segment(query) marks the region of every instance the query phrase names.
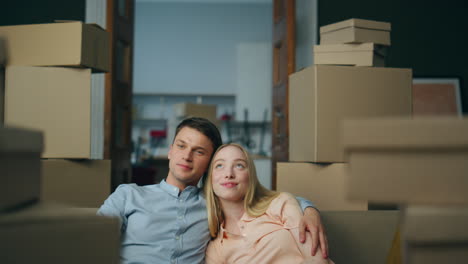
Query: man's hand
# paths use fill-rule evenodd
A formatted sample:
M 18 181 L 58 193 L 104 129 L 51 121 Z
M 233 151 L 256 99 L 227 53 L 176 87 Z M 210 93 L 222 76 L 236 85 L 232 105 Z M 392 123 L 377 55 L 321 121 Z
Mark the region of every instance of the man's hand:
M 328 243 L 324 228 L 322 224 L 320 215 L 318 211 L 311 207 L 309 207 L 304 210 L 304 215 L 299 224 L 299 239 L 303 244 L 306 240 L 306 231 L 309 231 L 311 233 L 312 241 L 312 248 L 311 250 L 312 256 L 315 256 L 317 249 L 319 245 L 323 256 L 323 258 L 328 258 Z

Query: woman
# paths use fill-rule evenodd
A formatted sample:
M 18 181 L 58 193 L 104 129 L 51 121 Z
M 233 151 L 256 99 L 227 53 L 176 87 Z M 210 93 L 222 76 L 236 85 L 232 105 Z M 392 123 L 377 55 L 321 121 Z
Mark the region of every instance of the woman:
M 299 236 L 298 225 L 302 212 L 295 198 L 289 194 L 271 191 L 265 188 L 259 183 L 253 161 L 247 151 L 241 146 L 237 144 L 224 144 L 215 153 L 210 166 L 206 185 L 204 186 L 207 203 L 208 218 L 210 233 L 213 239 L 209 244 L 206 254 L 206 263 L 323 263 L 334 263 L 330 260 L 323 259 L 320 251 L 314 256 L 310 256 L 311 244 L 303 244 L 299 242 Z

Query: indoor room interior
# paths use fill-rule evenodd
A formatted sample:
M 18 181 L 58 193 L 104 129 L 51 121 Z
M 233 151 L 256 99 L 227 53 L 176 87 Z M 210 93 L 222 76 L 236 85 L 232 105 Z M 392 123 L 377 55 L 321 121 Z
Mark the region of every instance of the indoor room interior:
M 176 146 L 177 126 L 186 118 L 203 117 L 215 125 L 224 143 L 235 143 L 246 150 L 254 165 L 259 184 L 267 190 L 295 195 L 305 215 L 302 198 L 316 209 L 308 230 L 320 245 L 328 245 L 328 258 L 336 263 L 468 263 L 468 234 L 464 225 L 468 220 L 468 118 L 468 76 L 466 38 L 468 4 L 461 0 L 444 1 L 365 0 L 356 2 L 340 0 L 26 0 L 4 2 L 0 6 L 0 179 L 0 256 L 8 263 L 131 263 L 129 245 L 152 245 L 168 243 L 168 249 L 153 249 L 153 257 L 140 263 L 199 263 L 184 256 L 185 247 L 202 236 L 186 237 L 193 225 L 182 217 L 198 206 L 180 203 L 185 189 L 171 184 L 172 170 L 170 156 Z M 153 189 L 165 185 L 175 188 L 177 203 L 164 198 L 142 199 Z M 169 225 L 180 226 L 174 238 L 149 237 Z M 197 189 L 204 205 L 207 196 L 204 181 L 186 185 Z M 152 216 L 133 226 L 131 220 L 149 212 Z M 143 241 L 130 232 L 138 225 L 142 226 Z M 203 262 L 211 247 L 205 240 L 201 251 Z M 119 214 L 106 211 L 109 205 L 123 208 Z M 125 198 L 117 197 L 129 187 L 136 189 Z M 160 209 L 140 209 L 153 204 L 161 205 Z M 201 222 L 208 220 L 203 205 Z M 246 263 L 232 261 L 226 255 L 224 263 Z M 160 251 L 171 255 L 166 260 Z

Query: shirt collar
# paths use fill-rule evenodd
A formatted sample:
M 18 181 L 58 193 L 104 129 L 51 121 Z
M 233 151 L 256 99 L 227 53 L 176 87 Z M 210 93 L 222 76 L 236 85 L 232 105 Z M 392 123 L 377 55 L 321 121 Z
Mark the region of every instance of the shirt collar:
M 223 224 L 224 226 L 224 223 L 220 225 L 219 233 L 218 236 L 220 236 L 221 244 L 225 238 L 228 238 L 228 232 L 224 229 Z
M 179 188 L 167 183 L 164 178 L 160 183 L 161 188 L 165 191 L 171 195 L 175 197 L 179 197 L 180 192 L 181 193 L 180 189 Z M 195 193 L 199 191 L 199 188 L 195 186 L 187 186 L 182 192 Z
M 222 243 L 224 239 L 235 238 L 241 238 L 244 236 L 232 233 L 228 231 L 224 228 L 224 221 L 220 226 L 219 232 L 218 232 L 221 239 L 221 241 Z M 239 222 L 241 221 L 248 222 L 249 222 L 255 219 L 255 217 L 248 216 L 248 214 L 246 213 L 244 213 Z

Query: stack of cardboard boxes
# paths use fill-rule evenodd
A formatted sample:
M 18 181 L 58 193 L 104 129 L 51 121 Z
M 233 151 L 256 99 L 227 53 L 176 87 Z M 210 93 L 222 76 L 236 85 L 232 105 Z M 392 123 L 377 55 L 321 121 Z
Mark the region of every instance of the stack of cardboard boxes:
M 401 203 L 401 241 L 404 263 L 418 264 L 443 263 L 465 263 L 468 259 L 468 234 L 465 229 L 468 218 L 468 196 L 466 191 L 468 187 L 468 120 L 462 118 L 434 117 L 409 118 L 346 120 L 342 123 L 343 134 L 342 139 L 344 150 L 350 165 L 350 175 L 348 187 L 348 194 L 351 199 L 367 200 L 382 203 Z
M 387 53 L 387 48 L 391 43 L 390 35 L 391 27 L 391 23 L 359 19 L 350 19 L 344 21 L 321 27 L 320 30 L 320 37 L 321 45 L 314 45 L 314 60 L 315 64 L 341 65 L 368 66 L 385 67 L 385 57 Z
M 343 211 L 361 211 L 354 214 L 355 223 L 348 222 L 350 230 L 368 217 L 381 217 L 378 215 L 370 216 L 367 200 L 348 199 L 347 195 L 348 173 L 348 165 L 340 144 L 340 122 L 345 119 L 356 118 L 398 116 L 410 116 L 412 109 L 412 69 L 376 67 L 383 65 L 385 46 L 390 46 L 390 23 L 356 19 L 352 19 L 330 25 L 321 28 L 321 45 L 314 46 L 314 55 L 315 65 L 308 67 L 289 76 L 289 162 L 277 163 L 277 189 L 308 198 L 322 211 L 342 211 L 341 217 L 348 218 L 351 214 Z M 349 244 L 357 256 L 361 251 L 366 257 L 362 256 L 359 263 L 384 263 L 387 252 L 371 256 L 362 245 L 351 240 Z M 385 247 L 389 250 L 396 224 L 394 215 L 392 220 L 386 222 L 390 232 L 384 236 L 376 236 L 375 243 L 385 243 Z M 345 255 L 336 243 L 331 239 L 332 256 L 335 261 L 343 260 L 347 263 L 357 263 L 341 257 Z M 374 229 L 368 226 L 368 230 Z M 357 242 L 361 238 L 355 238 Z M 363 234 L 367 238 L 371 237 Z
M 367 210 L 367 202 L 351 201 L 345 197 L 347 175 L 346 170 L 348 165 L 340 148 L 340 132 L 339 124 L 341 120 L 351 118 L 395 116 L 411 116 L 412 96 L 411 92 L 412 78 L 412 69 L 372 67 L 371 60 L 364 66 L 342 66 L 346 65 L 360 65 L 364 64 L 347 57 L 347 53 L 354 53 L 356 48 L 365 45 L 376 47 L 375 43 L 389 45 L 390 27 L 389 23 L 353 19 L 321 27 L 321 45 L 315 47 L 326 49 L 340 46 L 347 50 L 331 52 L 326 56 L 337 58 L 330 64 L 317 59 L 313 65 L 289 76 L 289 127 L 290 137 L 289 158 L 290 162 L 278 163 L 278 190 L 292 192 L 306 197 L 315 202 L 323 210 Z M 361 24 L 366 25 L 365 34 L 359 32 L 365 29 L 359 28 Z M 370 50 L 365 52 L 372 56 L 374 51 Z M 356 59 L 362 59 L 359 54 Z
M 40 201 L 41 183 L 41 161 L 40 157 L 44 146 L 42 132 L 1 126 L 0 131 L 0 167 L 2 171 L 0 189 L 0 256 L 3 263 L 118 263 L 120 246 L 119 223 L 117 219 L 96 216 L 96 209 L 75 208 L 48 202 Z
M 92 86 L 92 73 L 106 72 L 110 69 L 109 52 L 109 34 L 97 25 L 78 22 L 56 22 L 58 23 L 9 26 L 0 26 L 0 37 L 3 41 L 6 55 L 6 61 L 4 89 L 4 121 L 5 125 L 36 129 L 44 132 L 45 145 L 42 155 L 42 185 L 41 195 L 44 200 L 53 200 L 83 207 L 98 207 L 110 193 L 110 161 L 104 160 L 102 148 L 95 148 L 102 145 L 103 124 L 97 124 L 95 119 L 102 118 L 104 109 L 103 98 L 96 95 L 102 93 Z
M 96 216 L 96 209 L 110 193 L 110 162 L 102 159 L 102 154 L 92 152 L 92 103 L 91 71 L 108 71 L 108 36 L 105 31 L 93 25 L 87 25 L 80 22 L 60 23 L 0 27 L 0 61 L 6 65 L 1 67 L 0 76 L 5 77 L 0 84 L 2 117 L 0 129 L 0 165 L 1 169 L 0 220 L 0 256 L 5 263 L 117 263 L 119 259 L 119 224 L 117 220 Z M 90 209 L 76 207 L 95 207 Z

